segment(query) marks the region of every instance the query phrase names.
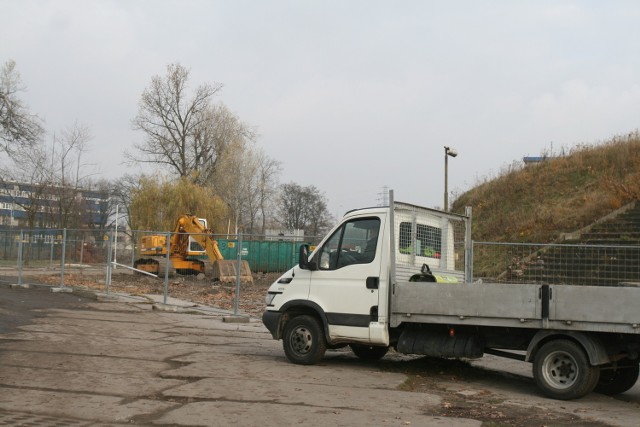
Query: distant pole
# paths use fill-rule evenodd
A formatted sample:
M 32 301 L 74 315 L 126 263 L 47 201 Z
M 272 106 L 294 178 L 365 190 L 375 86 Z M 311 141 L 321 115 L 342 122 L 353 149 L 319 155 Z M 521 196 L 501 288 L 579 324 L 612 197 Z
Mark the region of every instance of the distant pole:
M 18 268 L 18 285 L 22 285 L 22 279 L 23 261 L 23 257 L 22 255 L 23 251 L 23 247 L 24 233 L 22 229 L 20 231 L 20 235 L 18 245 L 18 262 L 17 260 Z
M 448 156 L 454 157 L 458 154 L 456 150 L 450 147 L 444 146 L 445 156 L 444 180 L 444 211 L 449 211 L 448 194 Z
M 169 270 L 171 266 L 171 260 L 170 256 L 171 250 L 171 233 L 167 233 L 166 240 L 166 261 L 165 270 L 163 292 L 163 304 L 167 304 L 169 288 L 169 283 L 168 285 L 169 277 Z
M 60 287 L 63 288 L 65 287 L 64 281 L 65 269 L 66 243 L 67 235 L 67 230 L 65 227 L 63 230 L 62 244 L 61 263 L 61 271 L 60 278 L 61 282 Z
M 241 280 L 240 280 L 242 264 L 243 237 L 241 233 L 237 235 L 237 258 L 236 281 L 236 287 L 234 303 L 234 316 L 237 316 L 239 313 L 239 308 L 240 286 Z
M 445 156 L 444 161 L 445 159 L 444 178 L 444 211 L 448 211 L 448 155 L 447 150 L 448 152 L 448 147 L 445 146 Z
M 117 262 L 117 250 L 118 230 L 118 224 L 119 206 L 120 205 L 116 204 L 116 208 L 115 227 L 114 248 L 113 256 L 113 260 L 114 264 L 118 263 Z M 115 265 L 114 266 L 115 269 Z
M 107 266 L 106 281 L 105 279 L 106 285 L 106 293 L 109 294 L 110 290 L 112 274 L 113 263 L 112 262 L 112 244 L 113 240 L 111 236 L 108 236 L 108 241 L 107 262 Z

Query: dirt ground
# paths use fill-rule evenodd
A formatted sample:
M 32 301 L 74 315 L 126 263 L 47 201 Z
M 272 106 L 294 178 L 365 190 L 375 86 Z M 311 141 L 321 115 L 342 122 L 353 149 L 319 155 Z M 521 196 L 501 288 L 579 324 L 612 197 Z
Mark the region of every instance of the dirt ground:
M 233 310 L 235 306 L 236 283 L 211 282 L 207 279 L 198 280 L 195 276 L 177 276 L 169 279 L 168 296 L 198 304 L 229 310 Z M 164 294 L 164 284 L 163 280 L 147 276 L 134 274 L 125 270 L 113 270 L 109 292 L 135 295 Z M 264 299 L 268 288 L 282 273 L 253 274 L 254 283 L 240 283 L 239 311 L 259 318 L 264 310 Z M 64 282 L 66 286 L 95 290 L 106 291 L 104 274 L 96 275 L 75 272 L 65 274 Z M 43 275 L 37 276 L 37 281 L 54 285 L 60 284 L 60 277 L 58 273 L 50 275 Z
M 538 392 L 529 379 L 481 369 L 473 366 L 466 361 L 441 359 L 429 357 L 420 357 L 385 366 L 385 369 L 404 373 L 409 376 L 401 389 L 408 391 L 431 393 L 435 391 L 442 396 L 442 402 L 439 408 L 429 415 L 435 415 L 453 418 L 469 418 L 483 421 L 483 427 L 551 427 L 570 426 L 605 427 L 613 425 L 598 420 L 590 419 L 581 413 L 582 409 L 569 409 L 569 406 L 560 401 L 552 405 L 552 409 L 537 405 L 515 405 L 508 401 L 509 395 L 504 393 L 504 389 L 513 388 L 517 390 L 528 389 L 537 396 Z

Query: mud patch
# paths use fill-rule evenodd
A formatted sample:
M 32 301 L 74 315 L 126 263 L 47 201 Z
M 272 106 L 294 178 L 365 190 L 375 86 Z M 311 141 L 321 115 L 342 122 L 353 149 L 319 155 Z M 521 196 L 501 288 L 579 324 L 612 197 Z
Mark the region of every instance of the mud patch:
M 464 361 L 442 359 L 427 357 L 420 357 L 407 360 L 396 360 L 383 363 L 382 369 L 406 374 L 408 378 L 400 388 L 406 391 L 429 393 L 436 393 L 442 396 L 442 404 L 424 415 L 454 418 L 467 418 L 483 421 L 483 427 L 557 427 L 564 426 L 611 427 L 611 425 L 597 420 L 590 419 L 579 414 L 563 410 L 562 402 L 558 402 L 558 410 L 552 410 L 539 406 L 515 403 L 502 394 L 494 392 L 494 385 L 498 383 L 506 388 L 522 389 L 536 394 L 536 388 L 531 379 L 510 374 L 504 374 L 475 367 Z

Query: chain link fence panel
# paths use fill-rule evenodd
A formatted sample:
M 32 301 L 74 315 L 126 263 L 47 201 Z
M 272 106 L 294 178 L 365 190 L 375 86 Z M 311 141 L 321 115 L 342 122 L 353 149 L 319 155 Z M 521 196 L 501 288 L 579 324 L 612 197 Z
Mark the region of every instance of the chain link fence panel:
M 474 280 L 497 283 L 507 283 L 564 284 L 592 286 L 640 286 L 640 245 L 584 245 L 562 244 L 518 244 L 508 243 L 474 242 L 473 248 L 474 258 Z
M 65 287 L 80 287 L 108 293 L 125 293 L 146 297 L 157 302 L 159 294 L 164 302 L 176 298 L 198 304 L 216 306 L 235 313 L 261 314 L 266 289 L 283 273 L 298 263 L 299 248 L 303 244 L 316 244 L 320 238 L 288 238 L 276 236 L 191 233 L 186 239 L 172 239 L 177 234 L 157 231 L 44 229 L 28 230 L 0 230 L 0 266 L 4 271 L 5 280 Z M 214 278 L 214 265 L 200 237 L 216 242 L 220 257 L 233 269 L 223 280 Z M 171 241 L 184 240 L 186 245 L 173 254 L 173 258 L 167 257 L 167 250 L 171 253 Z M 243 272 L 242 264 L 248 265 L 249 274 L 236 278 L 237 271 Z
M 290 238 L 275 236 L 218 234 L 201 236 L 216 242 L 221 257 L 236 267 L 226 280 L 213 280 L 213 265 L 205 248 L 197 242 L 199 235 L 192 234 L 178 259 L 187 260 L 177 268 L 172 268 L 172 260 L 167 257 L 167 238 L 170 249 L 173 233 L 150 231 L 136 231 L 52 229 L 17 230 L 0 230 L 0 266 L 7 276 L 17 277 L 22 281 L 35 281 L 64 286 L 83 285 L 103 291 L 124 292 L 139 294 L 162 294 L 167 298 L 194 300 L 194 303 L 217 305 L 236 311 L 250 311 L 254 314 L 261 310 L 262 299 L 269 285 L 298 262 L 299 247 L 303 244 L 318 244 L 320 237 Z M 465 260 L 473 261 L 473 281 L 508 283 L 564 284 L 601 286 L 640 286 L 640 245 L 515 244 L 511 243 L 474 242 L 472 252 L 467 257 L 463 243 L 466 230 L 464 222 L 445 217 L 435 224 L 416 224 L 409 209 L 406 214 L 397 215 L 396 231 L 402 243 L 398 249 L 401 255 L 416 261 L 435 263 L 444 270 L 465 271 Z M 451 247 L 436 239 L 432 229 L 451 229 L 445 237 L 456 242 Z M 251 274 L 251 281 L 245 277 L 238 281 L 235 276 L 244 263 L 248 264 Z M 438 252 L 443 247 L 453 248 L 451 253 Z M 155 271 L 148 267 L 157 262 Z

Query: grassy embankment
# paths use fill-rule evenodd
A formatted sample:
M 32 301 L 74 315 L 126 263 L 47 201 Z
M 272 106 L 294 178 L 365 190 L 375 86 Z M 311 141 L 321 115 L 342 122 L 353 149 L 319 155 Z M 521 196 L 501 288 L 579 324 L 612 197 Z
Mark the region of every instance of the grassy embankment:
M 622 137 L 615 137 L 601 144 L 575 147 L 567 154 L 561 157 L 550 158 L 541 163 L 527 166 L 515 165 L 506 169 L 496 178 L 486 180 L 458 197 L 452 205 L 452 211 L 463 212 L 465 206 L 473 207 L 473 237 L 476 241 L 549 243 L 557 239 L 562 233 L 575 231 L 592 223 L 603 216 L 634 200 L 640 200 L 640 133 L 635 132 Z

